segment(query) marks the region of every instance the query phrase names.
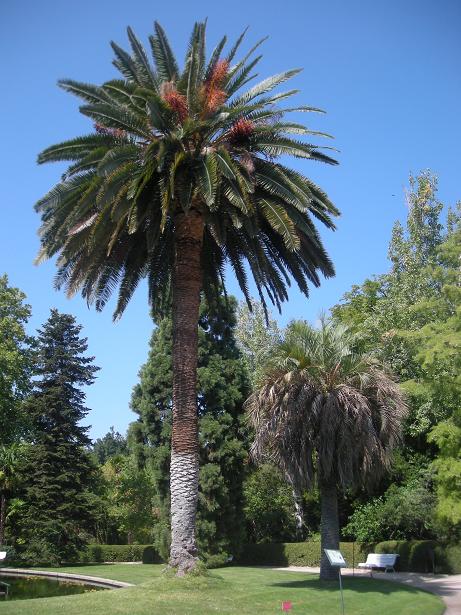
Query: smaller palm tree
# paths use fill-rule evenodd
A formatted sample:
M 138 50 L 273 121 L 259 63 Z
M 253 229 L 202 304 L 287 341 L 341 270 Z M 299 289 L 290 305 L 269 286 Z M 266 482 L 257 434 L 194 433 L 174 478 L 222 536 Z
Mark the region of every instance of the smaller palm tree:
M 272 460 L 285 472 L 296 490 L 310 488 L 316 479 L 321 495 L 321 579 L 328 580 L 337 577 L 337 572 L 328 563 L 323 549 L 339 549 L 338 489 L 355 488 L 372 484 L 389 467 L 392 451 L 400 439 L 402 421 L 406 413 L 406 406 L 400 389 L 383 367 L 370 357 L 354 351 L 356 339 L 344 326 L 322 318 L 318 330 L 304 321 L 295 321 L 288 326 L 284 340 L 278 345 L 260 387 L 247 401 L 247 409 L 256 433 L 251 453 L 258 460 Z

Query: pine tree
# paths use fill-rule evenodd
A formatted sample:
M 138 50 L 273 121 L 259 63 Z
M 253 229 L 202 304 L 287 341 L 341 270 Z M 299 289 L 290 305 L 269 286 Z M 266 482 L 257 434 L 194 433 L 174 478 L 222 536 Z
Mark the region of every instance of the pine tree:
M 56 563 L 72 559 L 84 543 L 84 532 L 91 522 L 92 509 L 90 489 L 94 478 L 94 466 L 87 448 L 90 443 L 87 433 L 88 429 L 79 424 L 89 411 L 84 405 L 85 395 L 79 387 L 92 384 L 98 368 L 92 365 L 93 357 L 83 356 L 87 349 L 87 340 L 80 337 L 81 326 L 77 325 L 73 316 L 52 310 L 49 319 L 38 333 L 36 365 L 36 380 L 33 391 L 26 405 L 32 425 L 32 438 L 25 470 L 28 481 L 24 499 L 28 507 L 22 525 L 22 534 L 26 547 L 25 557 L 34 561 Z
M 115 456 L 121 455 L 125 455 L 127 451 L 127 445 L 126 438 L 111 426 L 109 431 L 101 438 L 96 439 L 93 443 L 92 447 L 92 451 L 99 464 L 101 465 L 105 464 L 108 460 Z
M 197 525 L 198 540 L 205 556 L 220 553 L 236 553 L 244 532 L 242 484 L 245 472 L 244 462 L 247 457 L 247 436 L 243 421 L 243 404 L 249 392 L 249 382 L 246 369 L 234 337 L 236 302 L 233 298 L 221 298 L 218 305 L 209 306 L 202 301 L 200 312 L 198 355 L 198 392 L 200 457 L 199 499 Z M 155 509 L 157 517 L 154 529 L 157 547 L 164 557 L 168 555 L 169 529 L 169 475 L 172 393 L 172 325 L 170 316 L 160 319 L 152 336 L 148 360 L 140 371 L 140 381 L 133 390 L 131 408 L 140 418 L 130 426 L 129 443 L 140 464 L 146 463 L 151 465 L 156 484 Z

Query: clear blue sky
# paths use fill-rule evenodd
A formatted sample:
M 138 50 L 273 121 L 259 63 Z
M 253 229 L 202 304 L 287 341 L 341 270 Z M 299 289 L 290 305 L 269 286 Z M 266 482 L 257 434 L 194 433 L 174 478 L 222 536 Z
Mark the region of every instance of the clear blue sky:
M 315 319 L 320 310 L 335 304 L 351 285 L 387 268 L 386 251 L 393 221 L 404 216 L 403 191 L 409 172 L 429 168 L 439 174 L 440 198 L 448 204 L 460 199 L 461 89 L 461 3 L 457 0 L 386 0 L 374 1 L 332 0 L 328 2 L 237 0 L 230 2 L 163 2 L 98 0 L 73 2 L 58 0 L 14 0 L 0 4 L 0 51 L 2 59 L 1 132 L 1 161 L 0 273 L 7 272 L 12 284 L 24 290 L 33 309 L 32 332 L 47 319 L 51 306 L 75 315 L 89 341 L 89 348 L 101 370 L 97 381 L 87 392 L 93 438 L 104 434 L 112 424 L 122 433 L 133 416 L 128 405 L 139 367 L 145 361 L 152 324 L 149 320 L 145 286 L 141 286 L 121 321 L 113 325 L 110 306 L 99 315 L 77 296 L 71 300 L 53 290 L 54 263 L 33 266 L 39 243 L 36 233 L 39 222 L 32 205 L 59 179 L 62 168 L 57 165 L 37 167 L 36 156 L 46 146 L 91 130 L 90 121 L 78 113 L 78 100 L 56 87 L 56 79 L 66 77 L 98 84 L 115 76 L 109 40 L 127 47 L 125 27 L 130 24 L 145 43 L 154 19 L 161 21 L 181 59 L 194 21 L 208 16 L 208 39 L 210 48 L 224 32 L 234 39 L 246 25 L 250 26 L 247 45 L 268 34 L 259 71 L 261 78 L 295 66 L 305 68 L 293 83 L 303 91 L 298 101 L 325 109 L 329 114 L 308 117 L 313 128 L 335 134 L 341 166 L 321 167 L 307 161 L 303 169 L 326 190 L 342 212 L 337 231 L 323 236 L 337 268 L 337 276 L 312 292 L 308 302 L 293 288 L 280 322 L 296 317 Z M 230 275 L 229 290 L 240 296 Z

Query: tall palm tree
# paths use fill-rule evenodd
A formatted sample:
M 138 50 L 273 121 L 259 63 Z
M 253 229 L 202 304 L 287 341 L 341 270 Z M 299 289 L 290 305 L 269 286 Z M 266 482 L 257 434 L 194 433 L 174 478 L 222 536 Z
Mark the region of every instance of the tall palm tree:
M 295 321 L 287 328 L 285 337 L 276 350 L 261 387 L 247 400 L 247 409 L 256 434 L 251 453 L 258 459 L 270 459 L 279 465 L 297 489 L 310 488 L 317 479 L 321 500 L 321 578 L 326 580 L 336 578 L 337 572 L 329 564 L 323 549 L 339 549 L 338 489 L 369 485 L 383 474 L 390 464 L 392 450 L 400 440 L 401 424 L 406 412 L 406 406 L 399 387 L 379 364 L 369 357 L 354 351 L 356 345 L 354 337 L 344 326 L 322 318 L 318 329 L 314 328 L 304 321 Z
M 157 311 L 172 305 L 174 337 L 173 346 L 173 422 L 171 472 L 172 545 L 170 563 L 182 573 L 196 564 L 195 521 L 198 479 L 197 406 L 196 394 L 197 328 L 201 290 L 210 295 L 222 289 L 226 264 L 230 264 L 249 303 L 248 271 L 254 280 L 263 304 L 266 296 L 279 307 L 286 298 L 291 276 L 307 296 L 309 283 L 319 285 L 319 275 L 332 276 L 334 271 L 314 225 L 313 216 L 331 229 L 337 211 L 325 194 L 309 179 L 281 162 L 284 155 L 334 164 L 334 160 L 316 146 L 301 140 L 304 135 L 322 135 L 284 117 L 290 111 L 319 111 L 305 106 L 282 108 L 278 105 L 298 90 L 274 94 L 272 90 L 299 72 L 294 69 L 269 78 L 241 93 L 241 89 L 255 76 L 251 73 L 261 56 L 253 57 L 260 41 L 239 61 L 233 62 L 245 32 L 225 54 L 226 36 L 218 44 L 207 61 L 205 51 L 205 23 L 195 23 L 184 66 L 180 71 L 163 29 L 156 22 L 154 35 L 149 37 L 153 63 L 129 27 L 130 54 L 112 42 L 116 67 L 123 76 L 97 86 L 64 79 L 58 85 L 86 101 L 79 111 L 95 122 L 91 133 L 53 146 L 40 153 L 39 162 L 72 161 L 62 179 L 35 207 L 42 217 L 40 261 L 58 254 L 56 288 L 64 287 L 70 295 L 80 291 L 85 299 L 101 310 L 116 287 L 120 286 L 114 318 L 121 316 L 141 278 L 147 278 L 150 305 Z

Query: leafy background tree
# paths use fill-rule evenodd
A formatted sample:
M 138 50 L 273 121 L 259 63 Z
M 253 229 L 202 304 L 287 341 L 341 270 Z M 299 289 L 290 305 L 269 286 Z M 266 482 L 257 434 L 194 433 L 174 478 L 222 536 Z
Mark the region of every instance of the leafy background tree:
M 31 422 L 31 444 L 27 449 L 27 457 L 23 472 L 27 479 L 22 500 L 27 504 L 21 520 L 21 537 L 24 547 L 24 558 L 38 562 L 56 564 L 74 558 L 85 542 L 85 531 L 90 527 L 92 518 L 91 492 L 95 475 L 95 468 L 87 448 L 90 442 L 87 434 L 88 428 L 81 426 L 80 422 L 87 414 L 88 410 L 84 405 L 85 395 L 81 388 L 92 384 L 98 369 L 92 364 L 93 358 L 85 356 L 87 345 L 86 339 L 80 337 L 81 328 L 72 316 L 52 310 L 49 318 L 42 329 L 38 331 L 34 387 L 25 407 Z
M 267 463 L 253 469 L 246 478 L 244 485 L 244 511 L 247 528 L 247 541 L 252 542 L 290 542 L 294 540 L 296 535 L 293 494 L 292 489 L 286 478 L 274 464 Z
M 242 485 L 246 470 L 248 442 L 247 430 L 243 422 L 243 403 L 249 392 L 248 374 L 235 340 L 236 302 L 232 297 L 222 297 L 210 306 L 202 301 L 199 320 L 198 373 L 200 464 L 198 519 L 198 540 L 205 557 L 220 554 L 236 554 L 244 541 L 245 523 L 243 517 L 243 502 Z M 150 468 L 154 477 L 156 492 L 154 503 L 156 517 L 154 529 L 156 546 L 165 557 L 169 546 L 169 474 L 172 392 L 172 364 L 171 360 L 172 328 L 171 316 L 160 319 L 151 339 L 148 360 L 140 371 L 140 381 L 133 391 L 132 409 L 140 418 L 130 426 L 129 441 L 141 467 Z
M 129 455 L 116 455 L 110 457 L 101 468 L 105 484 L 104 497 L 104 502 L 108 516 L 114 524 L 120 542 L 130 544 L 136 543 L 147 544 L 151 542 L 152 536 L 154 484 L 147 468 L 139 468 L 133 456 Z
M 262 303 L 252 299 L 252 309 L 244 302 L 239 303 L 237 315 L 237 320 L 236 337 L 239 347 L 246 362 L 249 375 L 250 375 L 252 386 L 255 387 L 263 375 L 265 367 L 270 358 L 274 348 L 280 340 L 282 332 L 277 322 L 269 311 L 265 310 Z
M 33 340 L 26 332 L 26 326 L 31 314 L 31 307 L 25 303 L 26 295 L 17 288 L 10 286 L 6 274 L 0 277 L 0 445 L 7 445 L 15 442 L 23 435 L 27 425 L 27 416 L 22 410 L 22 401 L 30 390 L 30 380 L 32 365 L 31 347 Z
M 422 530 L 427 536 L 448 534 L 458 528 L 459 516 L 454 512 L 458 498 L 458 486 L 455 479 L 458 450 L 455 437 L 450 440 L 450 434 L 456 434 L 460 403 L 459 371 L 460 361 L 459 315 L 461 306 L 459 260 L 461 252 L 460 231 L 460 205 L 448 211 L 444 223 L 444 207 L 437 197 L 437 177 L 428 170 L 410 178 L 410 189 L 407 193 L 408 216 L 405 226 L 395 223 L 388 253 L 392 264 L 390 271 L 353 288 L 332 311 L 334 317 L 357 331 L 361 346 L 388 364 L 401 382 L 409 403 L 410 412 L 405 425 L 400 465 L 407 468 L 393 478 L 405 493 L 411 493 L 414 485 L 413 465 L 416 460 L 423 468 L 433 467 L 431 475 L 419 484 L 419 489 L 425 489 L 428 507 L 420 507 L 420 529 L 408 528 L 404 533 L 407 538 L 419 538 Z M 428 527 L 430 520 L 436 521 L 435 510 L 442 525 Z M 438 503 L 433 497 L 435 479 L 438 492 Z M 381 493 L 387 502 L 385 487 Z

